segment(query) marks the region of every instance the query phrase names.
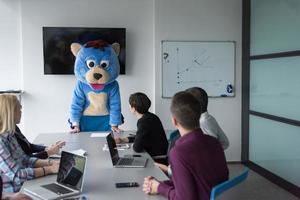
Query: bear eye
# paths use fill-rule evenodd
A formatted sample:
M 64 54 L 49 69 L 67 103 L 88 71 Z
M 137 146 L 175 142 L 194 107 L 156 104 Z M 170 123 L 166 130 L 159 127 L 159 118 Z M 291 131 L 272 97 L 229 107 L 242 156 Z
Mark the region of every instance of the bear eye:
M 87 59 L 86 64 L 89 68 L 95 67 L 96 65 L 95 61 L 93 60 L 88 60 Z
M 107 68 L 109 64 L 109 61 L 101 61 L 100 66 L 103 68 Z

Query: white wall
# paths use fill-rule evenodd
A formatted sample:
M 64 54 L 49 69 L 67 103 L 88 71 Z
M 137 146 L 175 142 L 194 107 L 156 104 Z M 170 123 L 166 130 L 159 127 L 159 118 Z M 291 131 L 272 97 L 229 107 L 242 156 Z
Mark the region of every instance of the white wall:
M 67 122 L 72 92 L 75 85 L 75 77 L 71 75 L 44 75 L 43 71 L 42 26 L 49 26 L 90 27 L 125 27 L 127 32 L 126 45 L 126 75 L 118 78 L 121 90 L 122 108 L 126 124 L 120 127 L 126 129 L 136 129 L 136 119 L 129 113 L 128 100 L 130 94 L 137 91 L 143 91 L 147 93 L 150 98 L 154 99 L 153 76 L 153 65 L 154 61 L 153 54 L 153 1 L 145 0 L 88 0 L 84 1 L 80 0 L 27 0 L 21 2 L 22 23 L 24 79 L 24 87 L 25 93 L 24 97 L 23 116 L 25 127 L 24 132 L 28 137 L 32 139 L 39 133 L 47 132 L 68 131 L 68 126 Z
M 21 46 L 20 17 L 20 6 L 19 1 L 12 1 L 0 0 L 0 46 L 1 44 L 0 51 L 0 90 L 10 90 L 12 89 L 17 90 L 21 89 L 22 76 L 21 75 Z
M 240 160 L 241 140 L 241 44 L 242 22 L 242 2 L 237 0 L 142 0 L 28 0 L 19 2 L 18 0 L 0 0 L 0 22 L 7 28 L 6 32 L 0 31 L 0 39 L 7 47 L 9 43 L 8 54 L 5 49 L 0 47 L 1 61 L 5 60 L 7 66 L 11 64 L 23 74 L 15 76 L 11 71 L 7 72 L 11 78 L 2 79 L 3 67 L 1 63 L 0 68 L 0 87 L 6 84 L 12 85 L 18 82 L 25 91 L 23 98 L 23 119 L 25 126 L 23 130 L 27 137 L 33 139 L 38 133 L 64 131 L 68 131 L 67 122 L 72 91 L 75 83 L 75 77 L 70 75 L 43 75 L 42 26 L 50 26 L 123 27 L 127 28 L 126 53 L 126 75 L 118 77 L 120 85 L 122 102 L 122 111 L 125 117 L 125 124 L 120 128 L 129 129 L 136 129 L 136 120 L 128 111 L 128 98 L 131 93 L 138 91 L 147 92 L 153 103 L 152 109 L 161 119 L 166 129 L 172 129 L 169 112 L 170 100 L 161 98 L 161 59 L 160 44 L 161 40 L 235 40 L 237 44 L 236 65 L 236 97 L 230 98 L 209 99 L 209 110 L 217 119 L 229 138 L 231 145 L 226 152 L 227 159 L 231 161 Z M 13 41 L 11 43 L 2 39 L 4 35 Z M 23 76 L 24 82 L 20 81 Z M 15 52 L 15 57 L 11 56 Z
M 170 99 L 161 99 L 161 40 L 208 40 L 215 41 L 226 40 L 237 41 L 236 52 L 236 74 L 235 78 L 236 94 L 235 98 L 210 98 L 209 103 L 208 110 L 217 120 L 229 138 L 230 146 L 226 153 L 227 160 L 232 161 L 239 161 L 241 153 L 241 51 L 242 29 L 242 1 L 238 0 L 184 0 L 162 0 L 164 1 L 157 0 L 155 3 L 155 77 L 155 110 L 162 120 L 166 129 L 172 129 L 169 110 L 170 104 Z

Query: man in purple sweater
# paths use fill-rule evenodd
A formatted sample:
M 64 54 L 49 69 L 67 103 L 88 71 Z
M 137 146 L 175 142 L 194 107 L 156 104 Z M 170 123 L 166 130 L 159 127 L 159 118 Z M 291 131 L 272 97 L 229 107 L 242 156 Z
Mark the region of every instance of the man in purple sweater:
M 144 179 L 143 190 L 146 194 L 160 194 L 171 200 L 209 200 L 212 187 L 224 181 L 228 180 L 228 170 L 223 149 L 217 139 L 203 133 L 199 125 L 199 120 L 201 113 L 201 108 L 197 99 L 187 92 L 178 92 L 172 99 L 171 107 L 172 121 L 175 127 L 179 130 L 181 137 L 176 142 L 169 155 L 169 161 L 172 171 L 172 179 L 167 181 L 159 182 L 153 177 L 149 176 Z

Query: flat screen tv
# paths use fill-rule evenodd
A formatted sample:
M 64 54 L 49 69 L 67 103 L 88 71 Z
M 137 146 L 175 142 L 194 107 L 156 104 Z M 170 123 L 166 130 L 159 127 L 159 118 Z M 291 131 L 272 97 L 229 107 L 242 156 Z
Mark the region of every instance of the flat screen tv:
M 72 53 L 70 49 L 70 45 L 75 42 L 82 44 L 82 45 L 89 41 L 100 39 L 104 40 L 111 44 L 115 42 L 119 43 L 121 48 L 119 56 L 120 68 L 120 74 L 125 74 L 125 44 L 126 28 L 92 28 L 70 27 L 43 27 L 43 44 L 44 66 L 44 74 L 74 74 L 74 67 L 75 57 Z

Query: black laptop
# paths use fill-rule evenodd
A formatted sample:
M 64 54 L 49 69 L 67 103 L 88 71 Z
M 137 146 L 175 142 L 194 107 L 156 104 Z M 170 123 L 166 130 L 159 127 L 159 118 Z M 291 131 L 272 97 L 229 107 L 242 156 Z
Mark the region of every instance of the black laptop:
M 106 136 L 106 138 L 107 142 L 111 158 L 113 166 L 117 168 L 141 168 L 145 167 L 148 159 L 147 158 L 133 157 L 120 157 L 118 153 L 117 147 L 113 136 L 113 133 L 111 133 Z

